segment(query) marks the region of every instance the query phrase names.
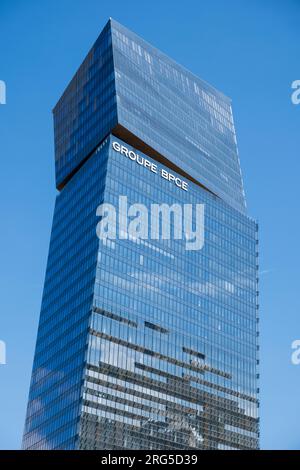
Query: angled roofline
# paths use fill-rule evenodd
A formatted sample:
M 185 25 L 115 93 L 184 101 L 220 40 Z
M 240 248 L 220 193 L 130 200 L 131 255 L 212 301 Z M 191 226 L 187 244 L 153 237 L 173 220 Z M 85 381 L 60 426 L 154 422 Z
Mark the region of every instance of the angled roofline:
M 131 34 L 137 37 L 139 41 L 143 42 L 153 49 L 157 51 L 164 57 L 178 67 L 182 68 L 190 77 L 201 82 L 204 86 L 204 87 L 220 97 L 229 104 L 230 106 L 232 102 L 231 98 L 226 95 L 206 81 L 178 62 L 171 57 L 160 49 L 155 46 L 124 25 L 110 16 L 108 20 L 105 24 L 102 29 L 97 38 L 89 49 L 87 53 L 79 66 L 73 75 L 73 77 L 65 88 L 62 94 L 52 109 L 52 113 L 54 113 L 56 108 L 61 100 L 64 96 L 67 90 L 72 82 L 75 78 L 82 65 L 86 59 L 89 53 L 93 48 L 96 44 L 101 34 L 106 27 L 110 24 L 111 28 L 115 23 L 115 25 L 125 29 Z
M 84 58 L 80 64 L 77 68 L 71 79 L 68 83 L 60 97 L 52 109 L 52 113 L 54 113 L 56 109 L 56 108 L 65 95 L 68 89 L 71 84 L 76 78 L 77 74 L 91 51 L 95 46 L 100 36 L 104 30 L 107 26 L 112 24 L 113 19 L 110 17 L 103 27 L 101 31 L 91 47 L 90 47 L 88 51 L 85 55 Z
M 203 79 L 181 64 L 152 44 L 136 33 L 125 26 L 121 23 L 114 19 L 115 18 L 110 17 L 107 23 L 110 22 L 113 26 L 115 22 L 115 24 L 120 26 L 135 36 L 141 41 L 148 45 L 151 48 L 157 51 L 169 61 L 173 63 L 177 66 L 181 68 L 188 74 L 195 79 L 203 83 L 204 86 L 215 94 L 219 95 L 222 99 L 223 98 L 230 106 L 232 102 L 232 99 Z

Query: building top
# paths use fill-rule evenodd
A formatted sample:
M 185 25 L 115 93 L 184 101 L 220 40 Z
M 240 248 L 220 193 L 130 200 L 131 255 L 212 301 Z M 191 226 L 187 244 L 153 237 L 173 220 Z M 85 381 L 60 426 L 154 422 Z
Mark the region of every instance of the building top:
M 245 213 L 245 201 L 230 100 L 224 95 L 114 20 L 110 19 L 55 107 L 54 112 L 56 173 L 56 182 L 58 189 L 62 188 L 98 145 L 111 132 L 142 151 L 170 166 L 204 187 L 240 211 Z

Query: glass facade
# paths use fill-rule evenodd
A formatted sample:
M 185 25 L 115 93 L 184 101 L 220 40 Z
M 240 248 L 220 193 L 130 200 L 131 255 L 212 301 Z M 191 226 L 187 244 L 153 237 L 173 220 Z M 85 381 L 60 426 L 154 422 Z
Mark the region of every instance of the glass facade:
M 23 443 L 25 449 L 254 449 L 259 445 L 257 370 L 258 359 L 257 224 L 245 214 L 245 204 L 230 103 L 227 98 L 111 19 L 54 109 L 56 165 L 56 183 L 60 191 L 56 201 Z M 153 204 L 203 204 L 205 209 L 204 224 L 204 244 L 201 250 L 187 251 L 184 239 L 119 238 L 103 241 L 96 236 L 97 207 L 104 202 L 118 208 L 119 196 L 127 196 L 128 205 L 136 203 L 149 207 Z M 189 183 L 185 191 L 114 149 L 115 142 L 154 165 Z
M 111 28 L 110 22 L 108 22 L 72 80 L 53 110 L 54 119 L 55 153 L 56 187 L 60 190 L 95 149 L 99 143 L 117 125 L 117 114 L 115 84 L 115 73 L 113 59 Z
M 217 195 L 241 211 L 245 211 L 245 202 L 230 100 L 222 94 L 177 64 L 165 55 L 113 20 L 112 25 L 112 41 L 115 70 L 115 81 L 117 100 L 119 131 L 116 135 L 127 137 L 128 132 L 139 139 L 135 144 L 140 143 L 140 150 L 144 149 L 142 142 L 169 161 L 179 171 L 183 171 Z
M 55 152 L 56 166 L 56 185 L 60 189 L 95 149 L 99 143 L 111 132 L 120 137 L 135 142 L 136 147 L 141 150 L 148 149 L 178 170 L 185 173 L 239 210 L 245 213 L 245 200 L 238 155 L 230 99 L 176 63 L 114 20 L 110 20 L 107 24 L 54 109 Z

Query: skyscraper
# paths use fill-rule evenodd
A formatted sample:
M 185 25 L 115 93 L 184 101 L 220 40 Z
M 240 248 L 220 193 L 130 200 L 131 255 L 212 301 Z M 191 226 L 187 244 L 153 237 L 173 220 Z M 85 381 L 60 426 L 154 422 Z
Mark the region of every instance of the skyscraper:
M 22 448 L 29 449 L 253 449 L 258 448 L 258 374 L 257 224 L 247 215 L 230 100 L 222 94 L 118 23 L 110 19 L 55 107 L 54 112 L 56 185 L 59 192 L 56 201 Z M 187 239 L 125 236 L 119 226 L 119 237 L 102 239 L 95 232 L 102 215 L 97 209 L 102 203 L 117 208 L 121 198 L 127 205 L 140 204 L 147 208 L 162 204 L 179 207 L 200 204 L 203 208 L 204 239 L 200 249 L 187 249 Z M 170 229 L 175 230 L 175 214 L 170 213 Z

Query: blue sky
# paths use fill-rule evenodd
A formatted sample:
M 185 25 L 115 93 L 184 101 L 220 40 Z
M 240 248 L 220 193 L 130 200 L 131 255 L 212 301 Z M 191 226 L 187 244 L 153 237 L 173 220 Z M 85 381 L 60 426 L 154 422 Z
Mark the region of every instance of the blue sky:
M 7 87 L 7 105 L 0 105 L 0 208 L 1 220 L 0 243 L 0 339 L 7 343 L 7 365 L 0 367 L 0 449 L 20 448 L 45 270 L 55 195 L 52 116 L 51 110 L 109 17 L 113 17 L 232 98 L 243 176 L 250 215 L 258 219 L 260 227 L 261 383 L 261 448 L 300 449 L 300 402 L 299 397 L 300 367 L 291 364 L 291 342 L 300 338 L 300 309 L 299 290 L 300 268 L 299 233 L 300 229 L 299 206 L 299 141 L 300 107 L 291 103 L 291 83 L 300 77 L 299 61 L 300 45 L 300 2 L 296 0 L 232 0 L 142 1 L 50 0 L 0 0 L 0 80 L 5 80 Z

